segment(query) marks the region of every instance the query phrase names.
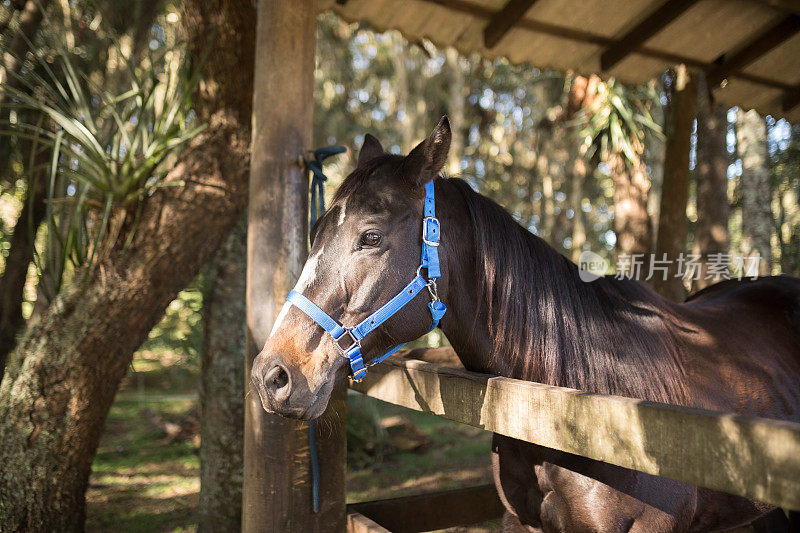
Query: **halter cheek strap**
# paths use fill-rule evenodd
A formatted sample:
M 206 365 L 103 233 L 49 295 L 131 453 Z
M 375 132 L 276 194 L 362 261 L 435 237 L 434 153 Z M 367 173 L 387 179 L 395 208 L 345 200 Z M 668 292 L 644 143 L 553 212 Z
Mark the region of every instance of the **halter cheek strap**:
M 361 349 L 361 340 L 395 314 L 416 297 L 423 288 L 427 288 L 431 297 L 428 307 L 431 314 L 432 324 L 430 330 L 435 329 L 446 311 L 446 307 L 438 297 L 436 280 L 441 276 L 438 251 L 441 230 L 439 222 L 435 215 L 435 205 L 434 184 L 431 180 L 425 186 L 424 218 L 422 228 L 422 252 L 421 263 L 413 280 L 395 296 L 380 308 L 355 326 L 347 328 L 331 317 L 310 300 L 298 292 L 293 290 L 286 296 L 286 301 L 297 307 L 324 329 L 333 338 L 335 346 L 349 361 L 353 378 L 359 382 L 366 374 L 366 368 L 381 362 L 401 349 L 406 343 L 395 346 L 365 365 Z M 423 267 L 427 272 L 427 280 L 420 274 Z

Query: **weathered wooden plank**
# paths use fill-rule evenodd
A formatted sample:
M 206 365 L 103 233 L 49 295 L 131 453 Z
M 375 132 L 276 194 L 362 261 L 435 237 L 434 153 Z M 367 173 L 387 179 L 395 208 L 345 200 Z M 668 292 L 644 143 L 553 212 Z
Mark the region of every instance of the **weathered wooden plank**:
M 353 389 L 379 399 L 533 443 L 648 473 L 760 500 L 792 509 L 800 509 L 800 424 L 668 405 L 592 393 L 452 369 L 417 361 L 392 358 L 385 364 L 373 367 L 362 382 L 350 384 Z
M 442 529 L 452 527 L 464 526 L 501 518 L 505 510 L 493 484 L 478 486 L 432 493 L 426 493 L 403 497 L 349 504 L 348 511 L 354 511 L 373 520 L 394 533 L 409 533 Z
M 372 520 L 357 512 L 353 511 L 354 512 L 348 512 L 347 517 L 346 529 L 347 533 L 389 533 L 389 530 L 381 526 Z

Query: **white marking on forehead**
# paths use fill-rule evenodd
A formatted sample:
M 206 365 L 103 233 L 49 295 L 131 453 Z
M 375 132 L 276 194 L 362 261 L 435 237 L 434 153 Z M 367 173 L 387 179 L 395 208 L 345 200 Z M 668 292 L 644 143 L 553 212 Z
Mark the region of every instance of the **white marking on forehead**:
M 301 275 L 296 284 L 294 290 L 302 294 L 310 285 L 315 278 L 319 259 L 324 249 L 323 245 L 315 254 L 308 258 L 301 273 Z M 291 308 L 292 304 L 285 302 L 274 324 L 269 336 L 272 337 L 282 324 Z
M 339 214 L 338 223 L 337 225 L 340 226 L 344 223 L 346 214 L 346 205 L 347 201 L 345 200 L 342 204 Z
M 269 336 L 270 339 L 279 328 L 281 325 L 292 306 L 289 302 L 285 302 L 278 316 L 275 321 Z
M 302 294 L 310 285 L 316 277 L 317 270 L 319 259 L 322 254 L 324 249 L 324 244 L 316 253 L 309 257 L 305 264 L 300 276 L 295 286 L 294 290 Z

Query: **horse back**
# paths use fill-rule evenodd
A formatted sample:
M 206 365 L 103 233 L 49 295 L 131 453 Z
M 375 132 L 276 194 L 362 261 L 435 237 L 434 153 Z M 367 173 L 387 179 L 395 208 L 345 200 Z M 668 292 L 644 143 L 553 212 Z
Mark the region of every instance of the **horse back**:
M 784 276 L 774 276 L 753 280 L 729 280 L 716 284 L 689 297 L 684 305 L 679 320 L 683 327 L 678 329 L 676 335 L 693 370 L 690 374 L 698 396 L 696 406 L 745 414 L 800 421 L 800 390 L 797 385 L 800 381 L 800 279 Z M 725 389 L 715 387 L 713 383 L 722 381 L 728 385 Z

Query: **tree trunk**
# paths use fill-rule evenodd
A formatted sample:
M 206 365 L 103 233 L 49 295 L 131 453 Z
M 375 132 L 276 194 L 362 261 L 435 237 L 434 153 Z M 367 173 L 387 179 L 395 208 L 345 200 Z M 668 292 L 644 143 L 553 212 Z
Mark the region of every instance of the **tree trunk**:
M 584 216 L 582 205 L 584 184 L 589 174 L 589 166 L 586 160 L 586 154 L 580 145 L 579 139 L 574 137 L 569 140 L 570 144 L 569 149 L 570 159 L 572 159 L 570 177 L 572 183 L 570 205 L 573 212 L 571 239 L 571 257 L 574 262 L 578 264 L 586 239 Z M 572 120 L 582 110 L 593 103 L 597 93 L 597 87 L 600 82 L 600 78 L 594 74 L 589 77 L 573 76 L 562 121 Z
M 401 142 L 401 150 L 411 150 L 416 136 L 416 109 L 411 105 L 407 63 L 407 47 L 401 34 L 394 32 L 392 36 L 393 48 L 391 59 L 395 75 L 394 93 L 396 101 L 396 110 L 400 124 Z
M 234 228 L 209 269 L 209 287 L 205 292 L 203 306 L 203 341 L 201 367 L 201 445 L 200 449 L 201 479 L 199 514 L 199 532 L 228 531 L 239 531 L 241 526 L 242 483 L 243 479 L 244 375 L 241 364 L 245 352 L 246 290 L 246 222 L 243 218 Z
M 10 108 L 3 106 L 3 101 L 10 88 L 19 89 L 24 85 L 17 79 L 24 64 L 18 59 L 26 57 L 29 46 L 27 42 L 34 42 L 35 38 L 43 17 L 43 10 L 47 8 L 50 0 L 26 0 L 20 8 L 19 29 L 4 45 L 0 50 L 0 86 L 7 90 L 0 91 L 0 120 L 4 121 L 9 119 Z M 0 145 L 0 180 L 6 179 L 9 172 L 11 163 L 12 144 L 5 139 Z
M 674 301 L 683 301 L 685 297 L 685 290 L 682 277 L 678 275 L 679 256 L 685 252 L 687 243 L 688 221 L 686 214 L 689 190 L 691 140 L 697 100 L 697 82 L 696 75 L 690 74 L 684 65 L 677 68 L 672 90 L 670 107 L 668 113 L 664 171 L 655 258 L 658 262 L 665 258 L 670 262 L 666 265 L 666 272 L 652 271 L 654 288 L 663 296 Z
M 699 290 L 721 279 L 706 279 L 709 254 L 723 254 L 728 252 L 728 222 L 730 210 L 727 191 L 728 187 L 727 171 L 729 162 L 729 155 L 727 149 L 727 134 L 728 128 L 727 109 L 720 105 L 711 105 L 705 81 L 701 80 L 698 92 L 697 125 L 697 161 L 695 170 L 697 191 L 697 220 L 694 238 L 693 253 L 700 256 L 699 260 L 702 267 L 698 278 L 693 283 L 693 290 Z
M 210 126 L 184 151 L 168 179 L 186 181 L 186 186 L 163 188 L 146 202 L 133 243 L 123 256 L 119 253 L 124 243 L 119 241 L 114 251 L 97 265 L 84 289 L 79 282 L 66 289 L 46 311 L 39 323 L 26 330 L 0 388 L 0 522 L 5 530 L 80 530 L 84 526 L 86 489 L 91 465 L 112 400 L 136 350 L 177 292 L 189 283 L 218 247 L 243 212 L 247 199 L 255 15 L 250 1 L 194 0 L 186 3 L 184 18 L 194 53 L 200 55 L 213 35 L 214 45 L 205 64 L 205 77 L 195 101 L 196 115 Z
M 35 183 L 27 194 L 33 197 L 26 198 L 21 212 L 16 222 L 10 242 L 9 254 L 6 260 L 5 270 L 0 278 L 0 381 L 2 381 L 7 358 L 16 344 L 16 337 L 24 323 L 22 308 L 24 297 L 24 288 L 29 267 L 33 258 L 34 245 L 32 237 L 45 215 L 45 186 L 44 178 L 34 179 L 29 176 L 28 183 Z M 44 151 L 44 158 L 48 160 L 49 154 Z
M 450 75 L 450 82 L 448 104 L 448 113 L 451 126 L 452 136 L 447 166 L 447 173 L 451 176 L 457 176 L 461 174 L 461 160 L 464 155 L 466 126 L 465 109 L 467 96 L 465 92 L 466 86 L 464 72 L 462 68 L 460 55 L 457 50 L 451 47 L 445 50 L 445 55 Z
M 36 34 L 43 18 L 42 10 L 47 8 L 50 0 L 27 0 L 20 16 L 19 29 L 4 49 L 2 56 L 2 63 L 0 67 L 0 85 L 6 86 L 19 87 L 19 83 L 15 75 L 18 74 L 23 64 L 18 60 L 25 57 L 29 47 L 28 42 L 33 42 Z M 0 106 L 6 93 L 0 92 Z
M 742 161 L 741 187 L 742 191 L 742 255 L 751 261 L 745 260 L 746 275 L 767 275 L 771 270 L 771 237 L 773 228 L 771 209 L 771 193 L 766 123 L 754 109 L 745 113 L 739 112 L 738 139 L 739 155 Z
M 554 246 L 555 207 L 554 198 L 554 182 L 551 170 L 552 144 L 550 137 L 550 133 L 546 133 L 548 139 L 540 144 L 540 149 L 542 153 L 537 157 L 537 163 L 541 177 L 542 189 L 542 212 L 538 235 Z
M 648 215 L 647 206 L 649 184 L 646 168 L 640 153 L 634 162 L 627 162 L 621 154 L 612 154 L 609 159 L 614 189 L 614 230 L 617 238 L 616 253 L 620 255 L 647 254 L 651 250 L 652 242 L 652 232 L 651 221 Z
M 583 186 L 584 182 L 587 178 L 588 167 L 582 153 L 577 146 L 572 149 L 573 158 L 571 176 L 572 186 L 570 203 L 573 213 L 571 239 L 571 255 L 574 262 L 578 263 L 586 240 L 586 236 L 584 220 L 584 213 L 582 208 L 583 192 Z

